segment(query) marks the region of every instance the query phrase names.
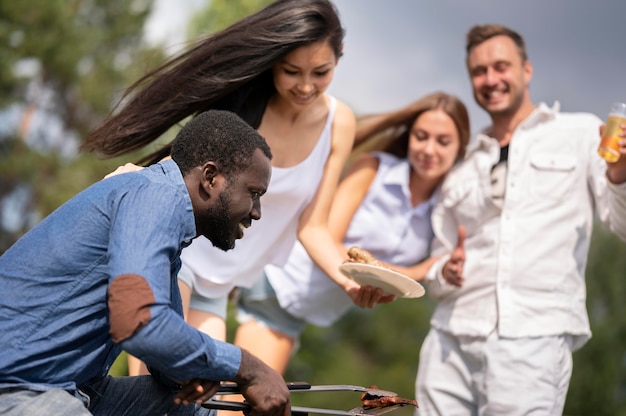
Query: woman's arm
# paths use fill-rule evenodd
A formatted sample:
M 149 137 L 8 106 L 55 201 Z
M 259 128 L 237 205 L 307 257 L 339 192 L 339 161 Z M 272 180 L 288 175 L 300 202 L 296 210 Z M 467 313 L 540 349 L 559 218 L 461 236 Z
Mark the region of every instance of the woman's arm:
M 358 157 L 351 165 L 338 185 L 332 205 L 329 218 L 329 224 L 330 232 L 341 247 L 342 251 L 346 251 L 346 247 L 342 245 L 353 218 L 368 192 L 371 185 L 377 173 L 379 165 L 379 160 L 371 154 L 365 154 Z
M 331 208 L 341 173 L 351 151 L 355 134 L 356 122 L 352 111 L 344 104 L 338 101 L 335 117 L 333 121 L 331 140 L 331 151 L 325 166 L 323 175 L 315 195 L 300 217 L 298 232 L 298 238 L 312 259 L 330 278 L 347 292 L 358 290 L 359 285 L 339 272 L 338 267 L 347 257 L 345 250 L 340 249 L 341 238 L 335 233 L 331 235 L 329 220 Z
M 347 293 L 356 305 L 362 307 L 372 307 L 378 303 L 387 303 L 393 300 L 394 296 L 386 295 L 379 289 L 364 287 L 344 276 L 337 267 L 347 259 L 346 248 L 341 243 L 354 214 L 365 196 L 376 173 L 376 168 L 360 171 L 361 186 L 356 186 L 357 175 L 350 175 L 338 186 L 339 177 L 352 147 L 355 124 L 351 111 L 346 107 L 337 113 L 333 126 L 332 151 L 326 165 L 322 181 L 315 196 L 300 218 L 299 237 L 300 241 L 318 267 Z M 338 188 L 343 189 L 339 194 Z
M 359 119 L 359 124 L 355 135 L 354 146 L 358 146 L 372 136 L 382 132 L 388 128 L 399 124 L 406 120 L 410 119 L 417 110 L 418 105 L 421 101 L 415 101 L 406 106 L 391 112 L 361 117 Z
M 385 264 L 385 266 L 390 268 L 411 278 L 416 281 L 420 282 L 423 281 L 427 273 L 430 268 L 440 257 L 429 257 L 424 260 L 412 266 L 407 266 L 407 267 L 390 264 Z

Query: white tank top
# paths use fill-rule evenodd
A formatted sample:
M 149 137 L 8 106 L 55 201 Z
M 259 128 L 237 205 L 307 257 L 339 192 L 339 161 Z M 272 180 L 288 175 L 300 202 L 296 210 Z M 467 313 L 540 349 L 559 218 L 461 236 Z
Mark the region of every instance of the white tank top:
M 331 96 L 328 116 L 322 132 L 313 150 L 301 163 L 288 168 L 272 167 L 272 174 L 267 193 L 261 197 L 262 218 L 246 230 L 243 238 L 238 240 L 234 249 L 225 251 L 215 248 L 207 238 L 202 236 L 195 239 L 191 245 L 183 249 L 181 257 L 184 264 L 193 274 L 193 285 L 196 292 L 207 298 L 216 298 L 225 296 L 236 286 L 249 287 L 262 276 L 264 265 L 271 264 L 282 266 L 285 262 L 292 247 L 297 238 L 297 229 L 300 215 L 312 199 L 318 189 L 331 148 L 331 130 L 337 101 Z
M 430 218 L 436 195 L 415 207 L 411 203 L 411 196 L 408 183 L 410 172 L 409 162 L 391 155 L 377 152 L 376 155 L 380 161 L 377 173 L 365 197 L 354 215 L 343 242 L 346 247 L 355 245 L 366 249 L 379 259 L 387 263 L 408 266 L 418 262 L 427 256 L 433 235 Z M 307 322 L 320 326 L 330 325 L 352 307 L 353 303 L 347 294 L 335 283 L 311 260 L 303 246 L 297 242 L 294 246 L 287 262 L 283 267 L 266 266 L 265 273 L 275 292 L 280 305 L 291 314 Z

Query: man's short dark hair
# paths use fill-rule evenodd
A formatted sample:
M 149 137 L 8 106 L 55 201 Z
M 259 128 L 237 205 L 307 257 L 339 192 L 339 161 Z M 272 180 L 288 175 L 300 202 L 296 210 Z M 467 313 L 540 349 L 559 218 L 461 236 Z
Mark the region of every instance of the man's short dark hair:
M 228 177 L 241 171 L 249 165 L 249 161 L 256 149 L 261 149 L 266 156 L 271 159 L 272 155 L 269 146 L 263 137 L 254 129 L 233 112 L 219 110 L 210 110 L 199 114 L 189 121 L 178 133 L 172 144 L 171 156 L 184 175 L 193 168 L 200 166 L 209 161 L 215 162 L 221 173 Z
M 522 36 L 517 32 L 505 26 L 496 24 L 488 24 L 484 25 L 476 25 L 469 30 L 466 37 L 466 51 L 468 56 L 473 48 L 493 37 L 498 36 L 506 36 L 513 40 L 518 49 L 518 50 L 523 63 L 528 59 L 525 42 Z

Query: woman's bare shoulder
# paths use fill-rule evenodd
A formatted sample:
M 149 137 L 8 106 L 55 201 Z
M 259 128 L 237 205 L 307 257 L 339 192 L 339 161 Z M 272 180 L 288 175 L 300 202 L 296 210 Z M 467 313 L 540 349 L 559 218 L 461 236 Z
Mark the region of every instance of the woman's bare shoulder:
M 337 99 L 336 102 L 335 119 L 338 120 L 356 125 L 356 118 L 353 111 L 348 105 L 341 101 Z

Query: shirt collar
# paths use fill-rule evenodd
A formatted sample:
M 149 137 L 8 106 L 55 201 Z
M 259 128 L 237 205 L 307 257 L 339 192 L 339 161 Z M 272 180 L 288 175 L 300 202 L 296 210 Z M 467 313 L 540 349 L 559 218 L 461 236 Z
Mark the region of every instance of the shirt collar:
M 409 164 L 407 159 L 402 160 L 394 157 L 396 159 L 396 163 L 388 169 L 383 179 L 383 183 L 386 185 L 394 185 L 401 186 L 403 190 L 408 189 L 407 185 L 410 172 Z
M 174 160 L 170 158 L 162 161 L 158 163 L 161 168 L 167 177 L 171 178 L 173 182 L 184 185 L 184 182 L 182 174 L 178 166 Z
M 557 101 L 555 101 L 552 107 L 548 107 L 545 103 L 541 102 L 529 116 L 524 120 L 520 124 L 519 128 L 524 129 L 529 129 L 533 128 L 539 124 L 556 118 L 556 117 L 560 110 L 560 103 Z
M 408 186 L 410 174 L 410 164 L 407 158 L 402 159 L 397 159 L 396 163 L 388 169 L 382 181 L 385 186 L 396 186 L 400 188 L 404 197 L 410 206 L 411 202 L 411 194 Z M 437 200 L 439 189 L 438 187 L 431 197 L 426 201 L 412 208 L 417 215 L 427 214 L 434 206 Z
M 187 213 L 186 218 L 185 225 L 183 247 L 188 246 L 197 235 L 197 232 L 195 224 L 195 218 L 191 201 L 190 196 L 181 171 L 177 164 L 171 158 L 166 160 L 162 161 L 157 164 L 162 170 L 165 175 L 174 185 L 180 189 L 182 194 L 183 194 L 185 209 Z
M 518 128 L 524 130 L 531 129 L 544 122 L 554 119 L 560 111 L 560 103 L 556 100 L 551 108 L 543 102 L 539 103 L 530 115 L 519 124 Z M 475 148 L 480 148 L 488 150 L 491 149 L 491 150 L 499 148 L 499 145 L 495 139 L 487 134 L 485 133 L 490 127 L 490 125 L 477 134 Z

